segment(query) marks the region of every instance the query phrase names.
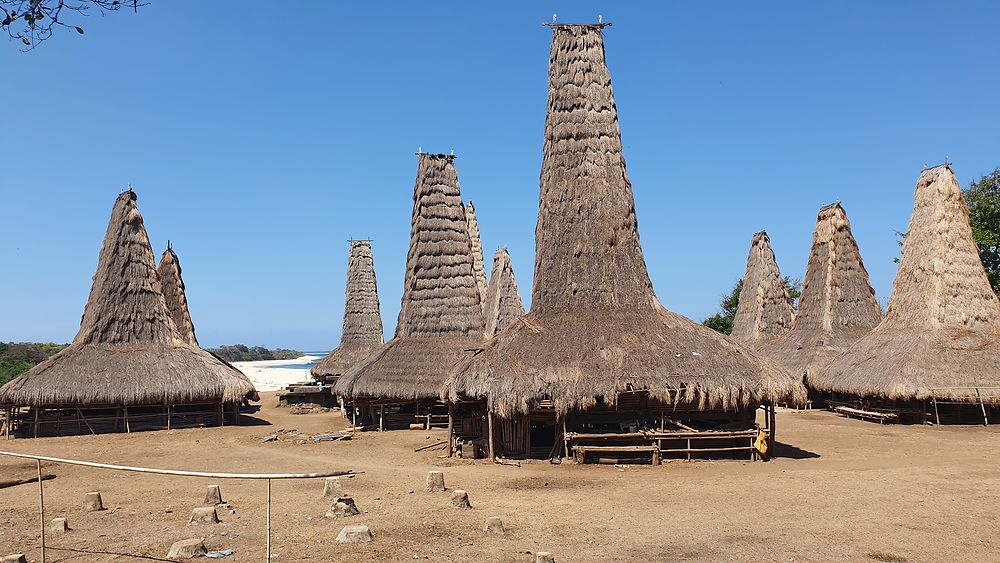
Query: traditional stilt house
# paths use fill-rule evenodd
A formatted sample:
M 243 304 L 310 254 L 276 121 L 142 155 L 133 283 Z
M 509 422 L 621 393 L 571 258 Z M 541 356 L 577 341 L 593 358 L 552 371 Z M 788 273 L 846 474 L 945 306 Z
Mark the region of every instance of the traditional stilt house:
M 916 184 L 914 207 L 885 318 L 874 331 L 861 338 L 825 368 L 809 378 L 809 386 L 832 395 L 834 408 L 843 414 L 879 421 L 986 423 L 1000 416 L 1000 304 L 988 281 L 969 222 L 968 211 L 955 175 L 947 164 L 923 170 Z
M 857 340 L 872 330 L 881 320 L 881 309 L 876 299 L 844 209 L 838 202 L 821 208 L 818 215 L 801 295 L 791 331 L 764 344 L 760 351 L 798 377 L 811 377 Z
M 753 235 L 739 299 L 738 307 L 733 322 L 732 338 L 755 349 L 759 348 L 762 344 L 791 330 L 794 314 L 792 303 L 777 265 L 768 235 L 764 230 Z
M 380 429 L 403 428 L 416 423 L 427 425 L 447 421 L 447 409 L 440 401 L 440 390 L 451 368 L 482 343 L 484 328 L 480 292 L 475 278 L 472 253 L 453 155 L 420 153 L 414 196 L 410 243 L 400 312 L 394 338 L 343 375 L 334 390 L 352 402 L 355 414 L 360 417 L 355 423 L 365 426 L 377 424 Z
M 312 377 L 318 381 L 316 386 L 293 386 L 282 398 L 287 402 L 296 402 L 296 398 L 306 399 L 320 393 L 316 400 L 309 399 L 308 402 L 324 403 L 323 398 L 333 399 L 332 387 L 349 368 L 357 364 L 384 345 L 384 337 L 370 240 L 350 240 L 350 247 L 342 333 L 339 346 L 328 355 L 311 370 Z
M 241 402 L 258 397 L 252 383 L 239 371 L 192 344 L 180 334 L 164 298 L 153 255 L 134 192 L 130 189 L 117 197 L 99 257 L 98 266 L 78 334 L 70 346 L 0 388 L 0 408 L 6 408 L 20 435 L 36 436 L 70 433 L 120 431 L 237 422 Z
M 163 254 L 156 272 L 158 277 L 168 310 L 183 340 L 192 345 L 198 346 L 193 323 L 189 312 L 184 283 L 182 278 L 180 262 L 169 241 L 167 249 Z
M 506 248 L 501 248 L 495 252 L 488 289 L 486 293 L 485 320 L 486 330 L 485 335 L 488 339 L 508 327 L 524 314 L 524 307 L 520 297 L 509 254 Z
M 474 272 L 483 305 L 484 314 L 486 307 L 486 298 L 488 289 L 485 271 L 483 250 L 475 208 L 471 201 L 467 204 L 465 209 L 473 261 Z
M 663 308 L 653 292 L 640 245 L 631 185 L 627 177 L 615 104 L 604 54 L 603 25 L 554 25 L 549 68 L 549 90 L 536 240 L 536 259 L 531 311 L 483 345 L 481 352 L 457 365 L 442 393 L 456 405 L 455 435 L 462 443 L 464 453 L 480 443 L 490 455 L 545 458 L 575 455 L 578 461 L 643 458 L 657 463 L 661 457 L 754 456 L 753 442 L 762 438 L 755 418 L 761 404 L 805 398 L 805 388 L 785 371 L 724 336 Z

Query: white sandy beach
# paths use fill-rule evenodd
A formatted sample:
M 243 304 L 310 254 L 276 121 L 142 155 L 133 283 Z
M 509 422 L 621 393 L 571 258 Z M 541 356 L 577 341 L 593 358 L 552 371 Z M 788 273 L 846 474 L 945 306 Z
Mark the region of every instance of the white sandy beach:
M 290 384 L 310 380 L 310 374 L 309 370 L 298 368 L 284 368 L 280 366 L 288 366 L 308 364 L 321 358 L 321 356 L 305 355 L 295 359 L 241 362 L 232 363 L 249 378 L 259 392 L 273 391 L 281 389 Z

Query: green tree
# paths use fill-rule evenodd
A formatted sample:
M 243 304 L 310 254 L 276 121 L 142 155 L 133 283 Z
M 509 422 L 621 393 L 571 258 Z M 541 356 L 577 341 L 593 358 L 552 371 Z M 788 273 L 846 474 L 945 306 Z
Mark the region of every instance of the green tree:
M 970 223 L 975 241 L 978 247 L 980 256 L 990 284 L 994 292 L 1000 295 L 1000 167 L 976 180 L 970 182 L 969 187 L 962 191 L 968 208 Z M 909 232 L 897 232 L 897 243 L 900 248 L 900 256 L 894 258 L 894 262 L 898 263 L 902 254 L 902 247 Z

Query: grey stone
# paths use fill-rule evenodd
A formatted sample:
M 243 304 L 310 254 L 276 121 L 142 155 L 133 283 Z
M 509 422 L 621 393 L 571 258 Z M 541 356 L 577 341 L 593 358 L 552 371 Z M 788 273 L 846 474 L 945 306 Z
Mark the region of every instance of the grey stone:
M 431 492 L 441 492 L 446 490 L 443 472 L 439 471 L 430 471 L 428 474 L 426 484 L 426 491 Z
M 90 492 L 85 494 L 84 506 L 82 507 L 87 511 L 101 511 L 105 510 L 103 503 L 102 497 L 100 492 Z
M 0 556 L 0 563 L 28 563 L 26 556 L 23 554 L 11 554 L 13 555 Z
M 69 530 L 68 522 L 67 518 L 56 518 L 52 520 L 50 526 L 50 530 L 57 532 L 68 532 Z
M 365 543 L 373 541 L 373 536 L 368 526 L 362 525 L 350 525 L 344 527 L 338 535 L 336 541 L 340 543 Z
M 193 510 L 190 518 L 188 524 L 214 524 L 220 522 L 218 516 L 217 511 L 215 506 L 211 506 L 207 507 L 198 507 Z
M 324 485 L 324 492 L 323 494 L 324 498 L 338 498 L 344 496 L 344 493 L 342 483 L 339 477 L 326 477 Z
M 343 517 L 361 514 L 352 497 L 339 497 L 333 504 L 330 509 L 326 514 L 327 517 Z
M 466 491 L 462 490 L 453 490 L 450 500 L 450 506 L 457 508 L 468 509 L 472 508 Z
M 167 558 L 173 560 L 188 559 L 205 555 L 207 551 L 202 539 L 193 538 L 178 541 L 173 544 L 168 551 Z
M 501 519 L 498 517 L 491 517 L 487 519 L 485 526 L 485 531 L 488 535 L 503 536 L 505 533 L 505 529 Z
M 223 503 L 221 492 L 219 485 L 210 485 L 208 487 L 206 497 L 204 503 L 206 505 L 217 505 Z
M 548 552 L 536 552 L 535 557 L 535 563 L 555 563 L 555 560 L 552 554 Z

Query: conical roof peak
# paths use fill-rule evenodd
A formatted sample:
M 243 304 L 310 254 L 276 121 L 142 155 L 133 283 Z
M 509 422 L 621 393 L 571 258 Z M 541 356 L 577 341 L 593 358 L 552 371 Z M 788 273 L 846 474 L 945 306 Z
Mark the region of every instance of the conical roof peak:
M 524 314 L 524 307 L 520 297 L 509 254 L 506 248 L 500 248 L 495 253 L 493 260 L 486 300 L 485 315 L 486 330 L 485 334 L 488 339 L 509 326 Z
M 198 344 L 186 297 L 186 291 L 179 259 L 172 246 L 168 240 L 168 246 L 161 257 L 160 264 L 156 271 L 168 310 L 181 337 L 187 343 L 197 346 Z
M 483 250 L 477 218 L 473 202 L 470 200 L 465 209 L 473 261 L 474 274 L 480 294 L 482 306 L 485 314 L 486 300 L 486 296 L 488 288 L 488 284 L 485 271 Z
M 791 329 L 794 316 L 794 310 L 776 262 L 775 256 L 768 236 L 764 230 L 753 234 L 737 310 L 733 323 L 732 337 L 738 341 L 754 346 L 777 337 Z

